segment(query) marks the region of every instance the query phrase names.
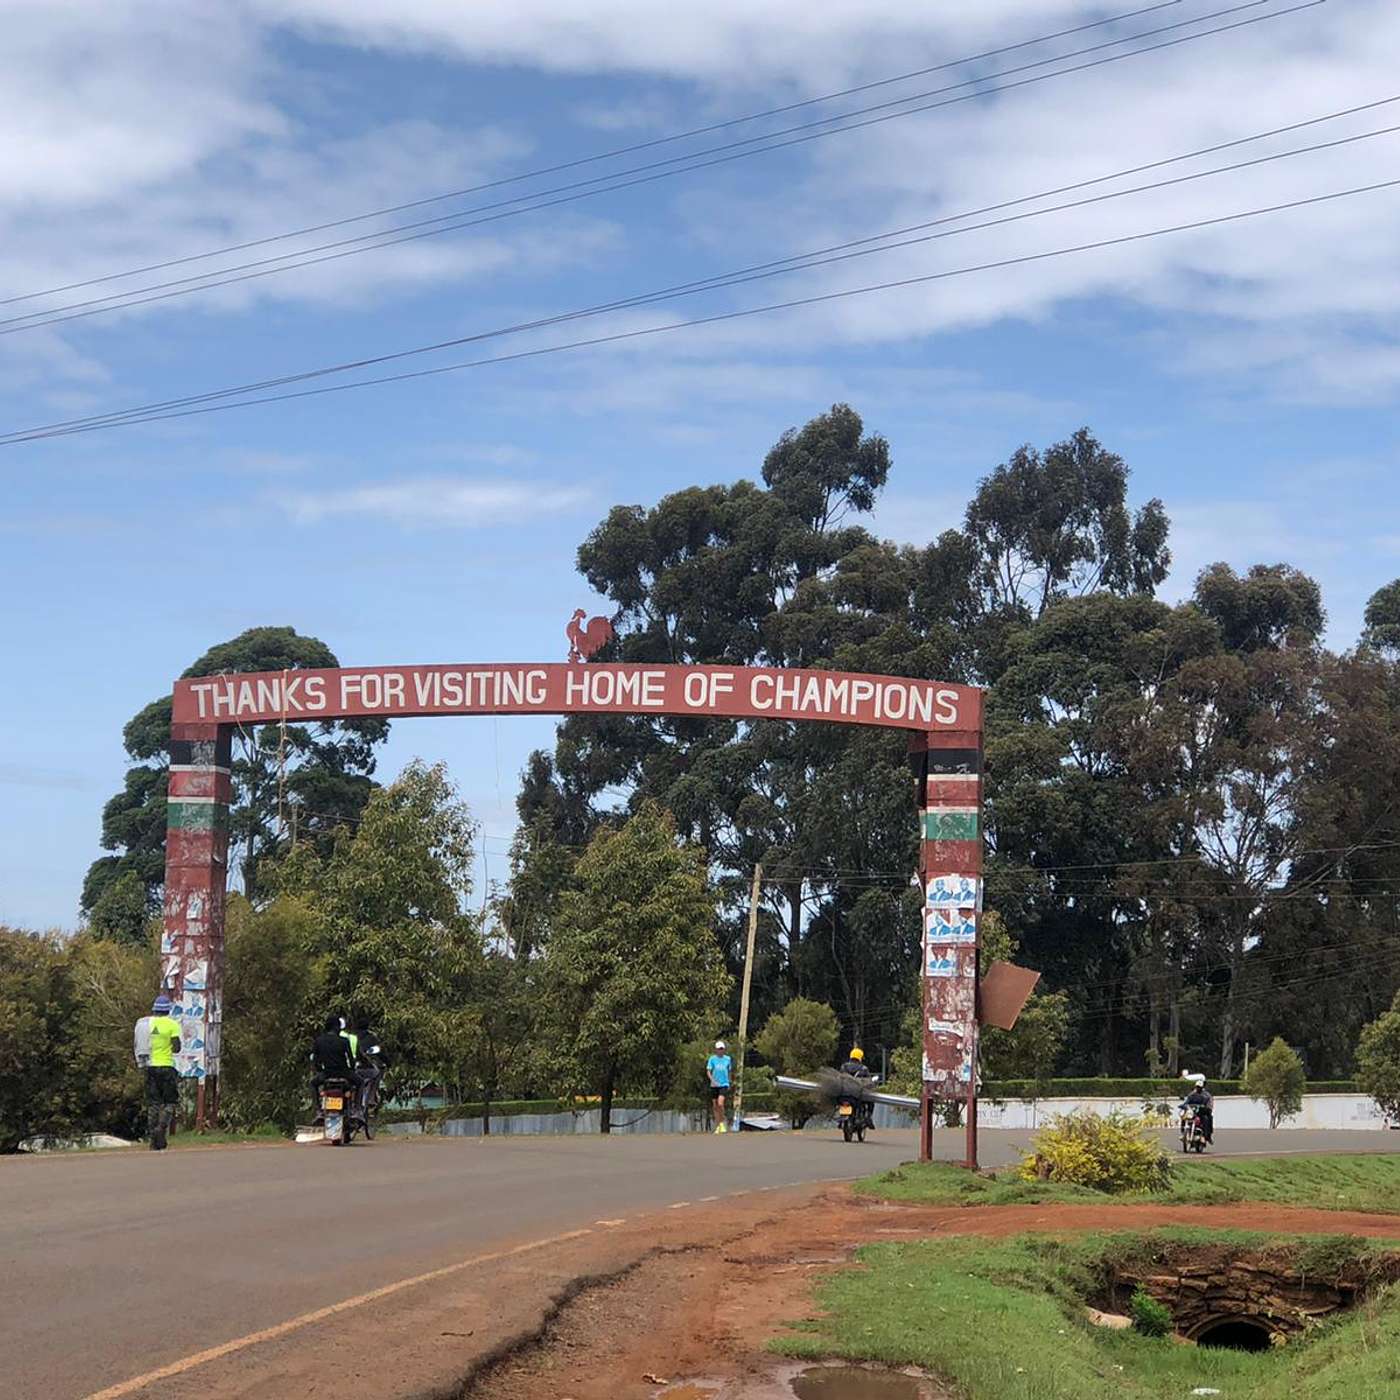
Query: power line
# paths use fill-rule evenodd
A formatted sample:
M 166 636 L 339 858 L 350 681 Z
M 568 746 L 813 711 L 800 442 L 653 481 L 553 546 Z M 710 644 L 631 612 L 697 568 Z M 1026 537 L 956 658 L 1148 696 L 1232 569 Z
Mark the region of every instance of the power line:
M 114 422 L 124 417 L 238 396 L 543 328 L 624 309 L 630 309 L 900 249 L 1152 191 L 1396 133 L 1400 126 L 1390 126 L 1192 173 L 950 229 L 945 225 L 1173 164 L 1394 104 L 1399 94 L 1343 110 L 1052 189 L 772 261 L 575 310 L 443 341 L 194 395 L 48 425 L 44 429 Z M 902 236 L 930 228 L 943 230 L 907 238 Z
M 1066 256 L 1124 246 L 1159 237 L 1202 229 L 1317 205 L 1400 186 L 1399 178 L 1121 236 L 931 273 L 715 314 L 710 316 L 608 334 L 425 369 L 225 403 L 183 409 L 172 412 L 147 412 L 137 409 L 106 416 L 95 422 L 52 425 L 0 434 L 0 446 L 97 431 L 103 428 L 171 420 L 400 382 L 646 338 L 678 331 L 722 324 L 771 313 L 830 303 L 858 296 L 928 284 L 980 272 L 1023 266 Z
M 1266 22 L 1323 4 L 1327 0 L 1307 0 L 1292 7 L 1026 79 L 895 112 L 883 111 L 927 97 L 981 84 L 986 80 L 974 79 L 776 132 L 590 179 L 462 211 L 206 273 L 27 314 L 0 323 L 8 335 L 230 285 L 496 221 L 656 181 L 960 103 L 999 94 L 1258 23 Z M 1274 2 L 1270 0 L 1248 0 L 1242 5 L 1006 71 L 1004 76 L 1219 17 Z M 862 121 L 850 120 L 867 112 L 883 112 Z M 811 127 L 847 123 L 824 131 L 811 131 Z M 640 171 L 638 178 L 623 180 L 618 177 Z M 546 200 L 542 196 L 558 192 L 560 197 Z M 460 219 L 463 212 L 483 217 Z M 698 156 L 722 153 L 707 161 Z M 791 132 L 806 132 L 781 141 Z M 657 171 L 658 166 L 676 167 Z
M 1183 0 L 1162 0 L 1155 4 L 994 49 L 773 108 L 620 147 L 458 189 L 255 239 L 128 269 L 85 280 L 0 299 L 0 306 L 9 305 L 252 249 L 438 203 L 674 143 L 873 90 L 1113 24 L 1177 5 Z

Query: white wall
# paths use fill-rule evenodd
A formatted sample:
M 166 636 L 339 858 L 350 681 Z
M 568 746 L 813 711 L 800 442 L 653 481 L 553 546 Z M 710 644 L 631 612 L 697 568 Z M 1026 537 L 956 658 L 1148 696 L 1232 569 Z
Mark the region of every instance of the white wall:
M 985 1127 L 1027 1129 L 1041 1126 L 1050 1116 L 1083 1110 L 1106 1114 L 1116 1109 L 1135 1116 L 1142 1112 L 1141 1098 L 1047 1098 L 1032 1102 L 1027 1100 L 979 1101 L 978 1124 Z M 1360 1094 L 1306 1094 L 1301 1112 L 1280 1124 L 1280 1129 L 1306 1128 L 1374 1130 L 1388 1125 L 1372 1099 Z M 1243 1096 L 1219 1096 L 1214 1100 L 1215 1124 L 1218 1129 L 1269 1128 L 1267 1106 Z

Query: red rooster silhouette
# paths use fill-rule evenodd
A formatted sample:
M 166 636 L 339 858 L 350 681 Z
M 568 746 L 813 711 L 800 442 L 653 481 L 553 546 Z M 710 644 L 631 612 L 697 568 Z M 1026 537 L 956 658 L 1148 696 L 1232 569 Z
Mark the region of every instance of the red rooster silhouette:
M 566 629 L 566 635 L 570 642 L 569 663 L 576 663 L 591 657 L 614 637 L 613 625 L 606 617 L 596 616 L 584 624 L 585 610 L 577 609 Z

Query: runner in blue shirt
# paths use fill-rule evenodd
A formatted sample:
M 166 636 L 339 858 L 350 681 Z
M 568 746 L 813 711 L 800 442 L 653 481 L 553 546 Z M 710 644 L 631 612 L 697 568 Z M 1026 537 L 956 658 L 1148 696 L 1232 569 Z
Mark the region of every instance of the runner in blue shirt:
M 725 1116 L 726 1099 L 729 1091 L 732 1062 L 724 1042 L 720 1040 L 715 1043 L 714 1051 L 708 1059 L 706 1065 L 715 1124 L 714 1132 L 722 1134 L 727 1131 Z

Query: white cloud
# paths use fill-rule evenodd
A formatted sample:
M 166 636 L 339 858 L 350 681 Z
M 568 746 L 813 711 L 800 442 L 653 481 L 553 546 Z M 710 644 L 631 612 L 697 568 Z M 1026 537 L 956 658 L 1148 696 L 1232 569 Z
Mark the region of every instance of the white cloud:
M 474 480 L 440 477 L 332 488 L 319 491 L 277 493 L 273 499 L 297 524 L 311 525 L 333 518 L 362 517 L 409 527 L 486 527 L 525 523 L 540 516 L 567 512 L 587 504 L 591 494 L 586 488 L 541 482 Z
M 878 0 L 855 6 L 830 0 L 719 0 L 698 10 L 616 0 L 564 8 L 555 0 L 243 0 L 214 12 L 141 0 L 0 0 L 8 31 L 0 72 L 9 99 L 0 144 L 0 237 L 7 247 L 6 283 L 19 291 L 465 185 L 529 165 L 528 143 L 499 122 L 464 131 L 422 120 L 390 122 L 322 140 L 291 117 L 278 41 L 286 35 L 390 55 L 430 53 L 440 61 L 643 79 L 645 92 L 574 103 L 573 116 L 618 129 L 666 115 L 666 127 L 723 118 L 1099 18 L 1111 7 L 1079 0 L 994 0 L 959 6 Z M 606 223 L 608 200 L 479 231 L 246 283 L 197 300 L 229 311 L 269 297 L 352 306 L 441 283 L 471 282 L 494 289 L 504 276 L 584 267 L 624 247 L 666 252 L 685 275 L 699 252 L 722 269 L 1008 200 L 1392 94 L 1400 10 L 1391 0 L 1348 0 L 1137 58 L 651 187 L 640 233 Z M 749 360 L 804 344 L 822 349 L 908 342 L 1007 320 L 1036 321 L 1101 298 L 1181 325 L 1162 368 L 1210 378 L 1245 373 L 1289 398 L 1392 397 L 1400 386 L 1400 355 L 1390 328 L 1400 310 L 1400 190 L 1023 266 L 939 280 L 682 335 L 715 360 Z M 682 316 L 996 261 L 1368 183 L 1390 172 L 1400 136 L 1390 137 L 677 303 Z M 1214 7 L 1192 3 L 976 67 L 978 75 L 1186 19 Z M 1391 123 L 1384 110 L 1256 148 L 1271 150 Z M 957 80 L 965 69 L 841 101 L 840 110 Z M 537 293 L 547 311 L 588 299 L 583 291 Z M 1288 7 L 1280 0 L 1237 16 L 1254 19 Z
M 821 90 L 873 62 L 886 63 L 894 52 L 908 68 L 947 57 L 938 50 L 947 43 L 976 46 L 1005 26 L 1020 26 L 1028 35 L 1060 27 L 1064 16 L 1087 8 L 1074 0 L 986 0 L 977 6 L 931 6 L 915 0 L 865 0 L 857 6 L 838 0 L 713 0 L 705 5 L 659 8 L 645 0 L 592 0 L 586 5 L 563 6 L 556 0 L 477 0 L 465 5 L 452 0 L 359 0 L 351 7 L 334 0 L 252 0 L 252 7 L 269 19 L 321 38 L 439 53 L 446 49 L 474 62 L 526 65 L 563 72 L 632 72 L 739 86 L 783 80 Z

